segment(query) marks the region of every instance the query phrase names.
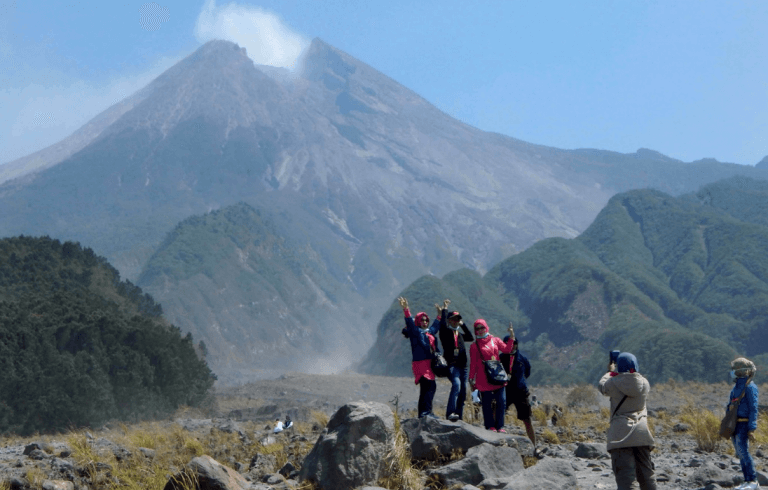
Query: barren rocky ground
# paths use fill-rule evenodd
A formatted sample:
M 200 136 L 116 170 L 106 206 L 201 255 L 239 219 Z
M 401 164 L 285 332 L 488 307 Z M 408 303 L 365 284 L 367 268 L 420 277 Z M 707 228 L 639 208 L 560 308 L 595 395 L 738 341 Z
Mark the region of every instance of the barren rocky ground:
M 379 402 L 398 410 L 403 428 L 426 430 L 413 417 L 419 391 L 410 378 L 379 377 L 349 373 L 334 375 L 313 375 L 294 373 L 236 388 L 218 388 L 214 405 L 205 410 L 183 409 L 169 419 L 130 426 L 118 423 L 69 434 L 37 436 L 28 438 L 6 437 L 0 449 L 0 488 L 94 490 L 101 488 L 160 488 L 193 457 L 208 454 L 237 473 L 248 489 L 309 489 L 308 485 L 299 481 L 299 469 L 307 452 L 322 436 L 324 424 L 340 407 L 356 401 Z M 520 422 L 508 415 L 506 422 L 507 436 L 485 432 L 480 420 L 465 415 L 465 422 L 436 421 L 429 430 L 473 432 L 487 443 L 475 447 L 499 459 L 502 472 L 475 485 L 441 486 L 435 478 L 451 466 L 478 455 L 476 448 L 436 460 L 425 459 L 415 462 L 426 485 L 433 489 L 571 488 L 582 489 L 610 489 L 616 487 L 605 446 L 608 400 L 600 396 L 592 385 L 573 387 L 532 387 L 532 391 L 541 402 L 534 425 L 538 440 L 539 455 L 535 458 Z M 703 448 L 699 423 L 711 409 L 719 418 L 729 387 L 726 383 L 712 385 L 670 382 L 653 387 L 648 404 L 650 423 L 657 442 L 653 457 L 660 489 L 706 489 L 731 488 L 741 482 L 741 471 L 728 442 L 712 440 L 709 448 Z M 758 439 L 752 450 L 761 484 L 768 487 L 768 418 L 762 417 L 757 433 Z M 288 413 L 302 430 L 273 435 L 270 430 L 276 416 L 283 420 Z M 515 447 L 527 469 L 504 472 L 508 459 L 498 455 Z M 435 404 L 435 413 L 442 418 L 449 388 L 446 380 L 439 380 Z M 148 471 L 154 474 L 151 486 L 127 485 L 132 467 L 134 472 Z M 556 470 L 564 480 L 556 485 L 535 479 Z M 562 407 L 564 414 L 556 425 L 543 412 L 553 413 L 553 405 Z M 280 454 L 268 452 L 270 447 L 279 448 Z M 543 471 L 529 472 L 538 466 Z

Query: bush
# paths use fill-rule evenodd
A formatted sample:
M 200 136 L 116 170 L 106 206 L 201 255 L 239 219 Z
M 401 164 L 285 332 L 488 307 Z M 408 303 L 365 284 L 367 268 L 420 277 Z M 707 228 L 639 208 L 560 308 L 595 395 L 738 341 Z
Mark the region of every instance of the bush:
M 598 404 L 598 400 L 597 397 L 598 393 L 595 387 L 587 384 L 583 384 L 575 387 L 569 392 L 566 398 L 566 403 L 568 407 L 573 408 L 581 407 L 586 408 Z

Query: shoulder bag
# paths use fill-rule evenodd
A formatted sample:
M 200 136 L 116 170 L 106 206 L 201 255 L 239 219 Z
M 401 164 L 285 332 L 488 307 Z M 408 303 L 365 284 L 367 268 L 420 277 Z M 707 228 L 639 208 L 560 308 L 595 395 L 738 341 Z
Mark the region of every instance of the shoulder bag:
M 449 373 L 449 368 L 446 360 L 442 354 L 434 349 L 431 349 L 432 351 L 431 368 L 436 377 L 448 377 Z
M 503 365 L 500 360 L 484 360 L 482 356 L 481 350 L 476 340 L 475 343 L 479 356 L 483 363 L 487 380 L 489 384 L 496 385 L 504 385 L 509 379 L 509 377 L 504 369 Z
M 748 386 L 752 379 L 752 375 L 748 379 L 742 392 L 736 399 L 730 401 L 726 409 L 726 413 L 721 422 L 719 432 L 720 436 L 727 439 L 732 437 L 737 423 L 737 414 L 740 403 L 746 392 Z

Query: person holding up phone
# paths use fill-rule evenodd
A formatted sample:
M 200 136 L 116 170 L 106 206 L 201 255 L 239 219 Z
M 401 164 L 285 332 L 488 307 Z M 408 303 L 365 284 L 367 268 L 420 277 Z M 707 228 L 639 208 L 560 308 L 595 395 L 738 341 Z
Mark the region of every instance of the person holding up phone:
M 611 419 L 607 434 L 607 449 L 611 456 L 612 466 L 618 490 L 630 490 L 635 480 L 639 483 L 641 490 L 657 490 L 653 464 L 650 455 L 655 443 L 647 424 L 646 400 L 650 390 L 649 382 L 640 374 L 637 359 L 632 353 L 613 351 L 610 356 L 608 371 L 599 381 L 599 391 L 610 398 Z

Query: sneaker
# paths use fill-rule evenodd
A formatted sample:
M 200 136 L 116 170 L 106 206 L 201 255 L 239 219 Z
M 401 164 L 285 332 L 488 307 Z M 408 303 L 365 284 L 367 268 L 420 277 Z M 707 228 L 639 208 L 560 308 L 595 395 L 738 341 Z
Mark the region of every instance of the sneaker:
M 454 422 L 460 419 L 459 415 L 455 413 L 452 413 L 447 417 L 450 421 Z
M 747 482 L 744 486 L 743 488 L 746 490 L 752 490 L 760 488 L 759 484 L 757 481 L 753 481 L 751 482 Z
M 433 419 L 439 420 L 439 417 L 430 412 L 431 413 L 426 414 L 425 417 Z
M 497 432 L 497 429 L 494 427 L 490 427 L 492 428 L 486 429 L 493 432 Z
M 497 432 L 502 433 L 506 433 L 506 430 L 502 428 L 497 430 L 499 431 Z

